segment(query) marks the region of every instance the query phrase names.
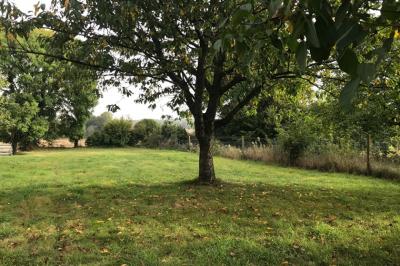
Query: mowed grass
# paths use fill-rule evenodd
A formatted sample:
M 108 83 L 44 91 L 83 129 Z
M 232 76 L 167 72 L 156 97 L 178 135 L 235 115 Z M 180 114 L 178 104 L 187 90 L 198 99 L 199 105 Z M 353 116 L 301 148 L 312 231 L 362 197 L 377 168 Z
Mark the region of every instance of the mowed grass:
M 216 158 L 216 171 L 223 183 L 215 187 L 197 186 L 190 183 L 197 174 L 197 155 L 183 152 L 133 149 L 90 149 L 86 150 L 40 151 L 14 157 L 0 157 L 0 265 L 282 265 L 400 265 L 400 182 L 340 174 L 333 174 L 263 165 L 258 163 Z

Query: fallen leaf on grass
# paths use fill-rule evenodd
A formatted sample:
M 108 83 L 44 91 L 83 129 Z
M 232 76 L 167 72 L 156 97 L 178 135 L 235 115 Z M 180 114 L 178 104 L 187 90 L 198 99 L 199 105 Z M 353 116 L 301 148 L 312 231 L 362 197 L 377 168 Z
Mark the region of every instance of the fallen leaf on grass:
M 110 251 L 106 248 L 102 248 L 101 250 L 100 248 L 100 253 L 103 254 L 108 254 L 109 252 Z

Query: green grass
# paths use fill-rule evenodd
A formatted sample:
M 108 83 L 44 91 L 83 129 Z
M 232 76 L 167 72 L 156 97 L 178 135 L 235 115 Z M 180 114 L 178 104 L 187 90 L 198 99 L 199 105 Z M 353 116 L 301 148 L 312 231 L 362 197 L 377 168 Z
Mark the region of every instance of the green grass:
M 90 150 L 40 151 L 18 156 L 0 158 L 0 265 L 194 265 L 279 265 L 284 264 L 307 265 L 400 265 L 400 183 L 391 181 L 341 174 L 334 174 L 264 165 L 259 163 L 216 158 L 216 173 L 224 182 L 216 187 L 194 186 L 190 182 L 197 174 L 197 156 L 190 153 L 133 149 L 88 149 Z

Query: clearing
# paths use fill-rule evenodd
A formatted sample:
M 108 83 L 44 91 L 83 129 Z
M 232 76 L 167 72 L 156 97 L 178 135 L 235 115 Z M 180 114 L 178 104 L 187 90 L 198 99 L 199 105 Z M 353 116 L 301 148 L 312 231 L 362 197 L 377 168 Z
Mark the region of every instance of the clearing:
M 134 149 L 82 149 L 80 150 L 38 151 L 15 157 L 0 157 L 0 265 L 156 265 L 160 264 L 171 265 L 257 265 L 261 264 L 278 265 L 400 265 L 400 182 L 341 174 L 334 174 L 264 165 L 259 163 L 216 158 L 216 172 L 224 183 L 216 187 L 194 186 L 189 181 L 195 178 L 197 171 L 197 155 L 183 152 Z

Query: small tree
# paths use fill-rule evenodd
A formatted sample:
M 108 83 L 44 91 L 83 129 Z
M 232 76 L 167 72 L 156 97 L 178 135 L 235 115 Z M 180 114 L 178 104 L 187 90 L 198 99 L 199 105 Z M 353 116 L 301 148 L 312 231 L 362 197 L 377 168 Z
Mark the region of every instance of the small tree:
M 22 94 L 16 94 L 8 97 L 0 97 L 0 111 L 1 115 L 0 124 L 0 139 L 5 142 L 13 144 L 12 145 L 13 154 L 16 155 L 18 144 L 21 143 L 29 143 L 33 141 L 36 141 L 44 135 L 48 128 L 48 124 L 45 119 L 41 118 L 38 114 L 39 110 L 38 105 L 31 96 Z
M 115 119 L 106 124 L 103 130 L 103 134 L 104 134 L 103 138 L 105 146 L 106 145 L 114 146 L 118 146 L 122 147 L 127 145 L 129 141 L 130 131 L 132 127 L 132 121 L 124 119 Z
M 152 137 L 156 135 L 160 135 L 161 129 L 160 125 L 157 121 L 150 119 L 144 119 L 135 124 L 135 125 L 131 133 L 130 140 L 130 144 L 132 145 L 136 145 L 139 143 L 144 143 L 148 141 Z
M 181 143 L 187 141 L 187 134 L 184 128 L 181 126 L 177 124 L 172 121 L 165 121 L 161 127 L 161 136 L 164 141 L 174 141 L 178 143 Z
M 113 116 L 112 113 L 108 112 L 104 112 L 99 116 L 92 116 L 91 119 L 90 117 L 86 123 L 85 128 L 86 126 L 86 131 L 85 133 L 86 137 L 90 137 L 92 135 L 97 132 L 97 133 L 101 132 L 104 128 L 104 126 L 112 120 L 113 120 Z

